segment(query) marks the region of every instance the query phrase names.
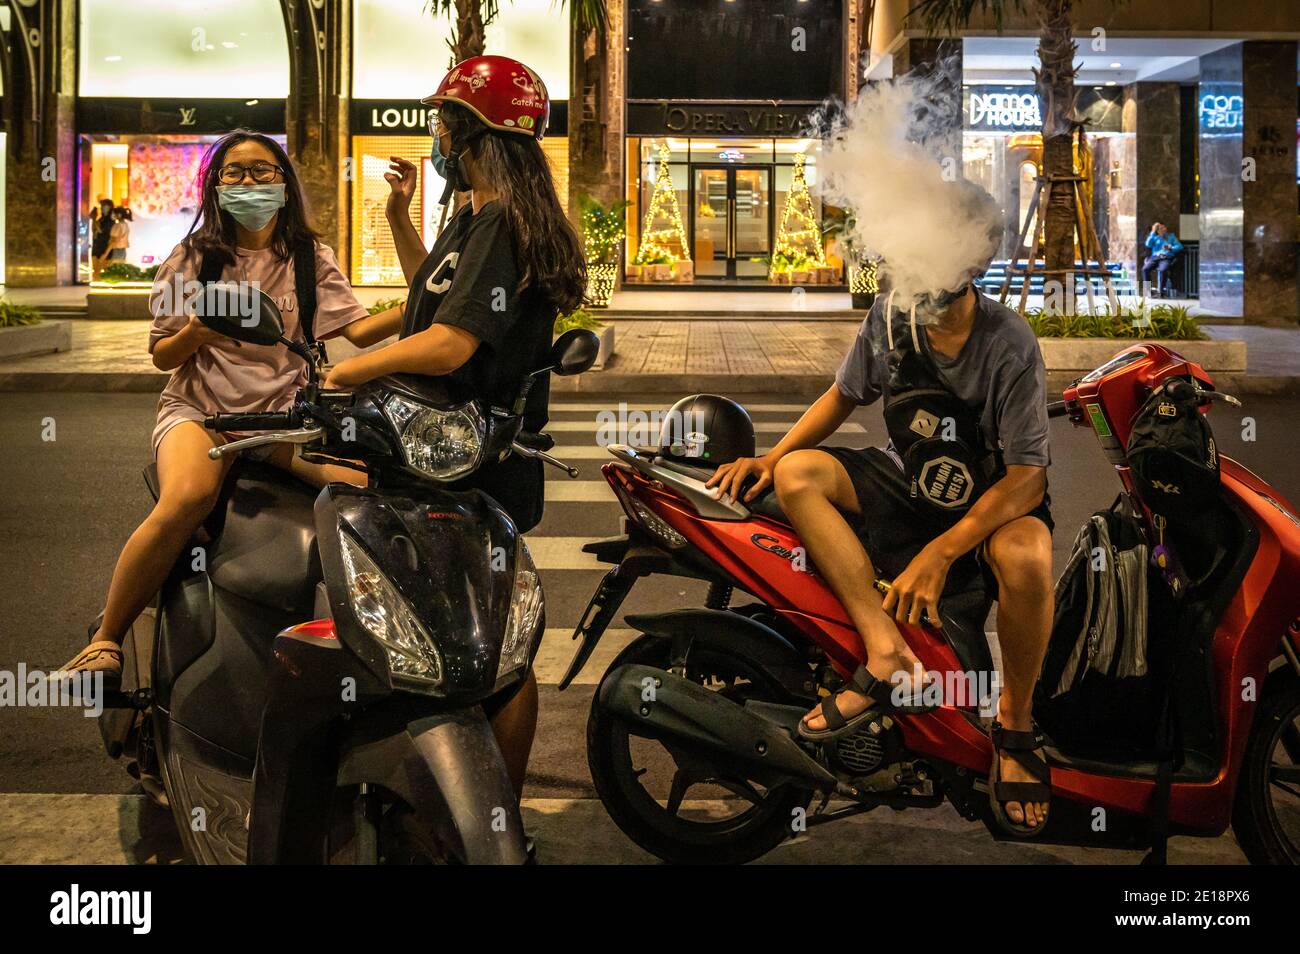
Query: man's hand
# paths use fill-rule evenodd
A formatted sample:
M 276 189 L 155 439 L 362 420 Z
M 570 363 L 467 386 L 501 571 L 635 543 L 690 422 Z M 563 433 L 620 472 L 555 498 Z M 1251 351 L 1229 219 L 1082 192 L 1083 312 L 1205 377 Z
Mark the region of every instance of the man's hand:
M 765 456 L 754 458 L 741 458 L 735 461 L 721 465 L 706 483 L 706 488 L 719 487 L 719 497 L 726 495 L 738 500 L 739 490 L 750 476 L 757 476 L 756 481 L 744 496 L 744 501 L 748 502 L 754 499 L 772 484 L 775 462 Z
M 942 554 L 931 544 L 918 553 L 901 574 L 894 579 L 882 603 L 883 609 L 901 622 L 905 621 L 914 625 L 919 624 L 923 610 L 936 626 L 939 620 L 939 602 L 951 564 L 950 560 Z
M 326 389 L 337 390 L 347 390 L 364 383 L 366 379 L 359 373 L 358 358 L 351 358 L 338 363 L 328 372 L 323 385 Z

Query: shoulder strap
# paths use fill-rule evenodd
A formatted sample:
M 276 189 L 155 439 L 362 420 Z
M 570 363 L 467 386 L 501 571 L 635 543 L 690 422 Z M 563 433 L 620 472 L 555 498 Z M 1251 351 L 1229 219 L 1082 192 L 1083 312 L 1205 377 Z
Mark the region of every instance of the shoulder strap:
M 314 240 L 308 238 L 298 245 L 294 253 L 294 280 L 300 327 L 309 346 L 316 346 L 313 325 L 317 305 L 316 294 L 316 252 Z
M 208 283 L 219 281 L 221 276 L 222 269 L 214 257 L 204 253 L 200 266 L 198 277 L 199 283 L 206 286 Z

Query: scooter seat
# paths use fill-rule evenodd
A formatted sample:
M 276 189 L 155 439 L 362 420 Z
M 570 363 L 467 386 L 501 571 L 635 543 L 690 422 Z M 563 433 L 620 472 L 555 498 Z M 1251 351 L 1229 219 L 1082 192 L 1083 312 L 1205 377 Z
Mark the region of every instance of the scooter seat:
M 765 517 L 785 525 L 790 525 L 791 521 L 785 513 L 773 488 L 769 487 L 755 500 L 746 504 L 752 513 Z
M 315 608 L 316 584 L 322 579 L 317 548 L 313 506 L 317 492 L 292 476 L 272 466 L 253 461 L 236 460 L 216 504 L 191 542 L 208 550 L 208 571 L 214 585 L 256 603 L 307 617 Z M 160 493 L 156 462 L 144 468 L 144 480 L 156 502 Z M 189 546 L 182 557 L 189 560 Z
M 318 491 L 276 467 L 252 461 L 239 461 L 214 512 L 223 517 L 223 527 L 211 549 L 207 570 L 214 586 L 258 604 L 308 618 L 315 606 L 316 586 L 322 578 L 315 525 L 314 504 Z

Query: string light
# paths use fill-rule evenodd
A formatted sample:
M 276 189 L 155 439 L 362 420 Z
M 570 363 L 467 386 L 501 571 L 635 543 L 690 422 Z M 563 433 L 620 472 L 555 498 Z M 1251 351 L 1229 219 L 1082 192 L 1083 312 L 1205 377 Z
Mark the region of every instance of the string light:
M 652 264 L 654 260 L 665 258 L 668 263 L 692 260 L 687 252 L 688 243 L 669 169 L 669 152 L 666 144 L 661 143 L 659 147 L 659 159 L 655 187 L 645 218 L 640 242 L 634 263 L 639 265 Z M 655 220 L 660 217 L 666 218 L 668 225 L 664 227 L 654 228 Z M 682 251 L 681 255 L 676 255 L 668 243 L 675 240 Z
M 816 219 L 813 202 L 808 189 L 805 171 L 806 154 L 798 153 L 794 157 L 791 185 L 782 214 L 773 254 L 769 277 L 773 277 L 779 272 L 793 272 L 797 263 L 809 261 L 819 268 L 826 264 L 821 230 Z M 778 258 L 784 259 L 784 264 L 778 265 Z

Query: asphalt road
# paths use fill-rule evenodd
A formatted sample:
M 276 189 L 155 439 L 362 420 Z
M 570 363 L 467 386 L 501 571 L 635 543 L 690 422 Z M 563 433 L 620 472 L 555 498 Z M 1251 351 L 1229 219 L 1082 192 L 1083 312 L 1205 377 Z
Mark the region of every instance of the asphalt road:
M 86 624 L 100 607 L 118 548 L 150 506 L 139 472 L 148 458 L 155 399 L 147 395 L 44 393 L 0 395 L 0 669 L 57 667 L 83 643 Z M 554 684 L 570 652 L 567 638 L 603 572 L 579 552 L 584 541 L 618 533 L 620 511 L 598 473 L 603 454 L 594 448 L 598 413 L 623 401 L 634 407 L 657 408 L 670 403 L 659 397 L 556 396 L 552 431 L 562 458 L 571 451 L 583 473 L 577 482 L 549 472 L 546 518 L 528 538 L 543 573 L 549 628 L 540 663 L 541 719 L 526 795 L 536 800 L 593 799 L 584 750 L 584 725 L 599 667 L 589 663 L 581 683 L 560 694 Z M 139 790 L 118 764 L 106 759 L 94 722 L 64 709 L 0 709 L 0 793 L 125 795 Z M 1252 398 L 1244 410 L 1216 409 L 1213 419 L 1222 452 L 1245 463 L 1294 499 L 1300 498 L 1300 472 L 1294 467 L 1297 399 Z M 1081 520 L 1112 501 L 1119 487 L 1091 432 L 1053 421 L 1050 483 L 1056 521 L 1055 562 L 1059 570 Z M 653 578 L 638 585 L 623 608 L 628 614 L 702 603 L 703 591 L 693 584 Z M 760 447 L 770 446 L 798 416 L 799 400 L 776 393 L 740 397 L 756 410 Z M 878 409 L 858 411 L 833 442 L 864 447 L 884 442 Z M 1202 860 L 1233 860 L 1230 839 L 1219 839 Z M 966 860 L 982 860 L 980 836 L 974 835 Z M 1254 418 L 1254 441 L 1244 441 L 1242 416 Z

